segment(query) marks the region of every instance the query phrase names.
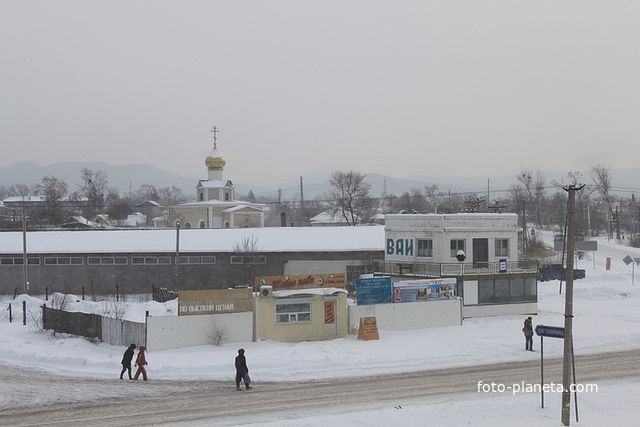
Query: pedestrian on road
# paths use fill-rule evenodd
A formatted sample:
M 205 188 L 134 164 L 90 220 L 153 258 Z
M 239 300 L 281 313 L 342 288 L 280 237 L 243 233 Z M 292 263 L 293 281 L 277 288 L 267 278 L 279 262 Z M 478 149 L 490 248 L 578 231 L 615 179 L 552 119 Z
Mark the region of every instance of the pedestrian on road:
M 240 382 L 243 381 L 247 390 L 251 389 L 249 376 L 248 373 L 248 368 L 246 363 L 246 359 L 244 355 L 245 351 L 244 349 L 238 349 L 238 355 L 235 359 L 236 375 L 235 379 L 236 383 L 236 390 L 241 392 Z
M 141 373 L 143 376 L 143 380 L 147 382 L 147 373 L 145 367 L 148 363 L 147 363 L 145 355 L 146 348 L 143 346 L 138 347 L 138 353 L 135 364 L 138 368 L 135 375 L 133 379 L 136 381 Z
M 530 315 L 524 322 L 524 326 L 522 330 L 525 336 L 525 349 L 531 351 L 533 351 L 533 335 L 532 318 Z
M 131 368 L 131 364 L 134 353 L 136 346 L 135 344 L 131 344 L 124 353 L 121 363 L 122 365 L 122 370 L 120 374 L 120 379 L 123 380 L 123 374 L 128 370 L 128 376 L 130 380 L 132 379 Z

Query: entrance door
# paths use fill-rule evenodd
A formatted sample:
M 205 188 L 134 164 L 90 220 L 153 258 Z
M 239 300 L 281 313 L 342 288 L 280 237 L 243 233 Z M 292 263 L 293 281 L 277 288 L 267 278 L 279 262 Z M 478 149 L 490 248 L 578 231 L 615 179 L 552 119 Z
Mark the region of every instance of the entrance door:
M 483 238 L 475 239 L 474 237 L 473 242 L 473 268 L 488 268 L 488 238 Z

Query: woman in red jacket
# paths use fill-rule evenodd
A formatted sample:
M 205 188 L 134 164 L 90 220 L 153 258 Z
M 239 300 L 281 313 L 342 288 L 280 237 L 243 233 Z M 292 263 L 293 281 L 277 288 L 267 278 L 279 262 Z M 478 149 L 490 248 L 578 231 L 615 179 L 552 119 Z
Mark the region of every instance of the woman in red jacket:
M 145 357 L 145 352 L 146 348 L 143 346 L 138 347 L 138 353 L 135 364 L 138 368 L 134 377 L 134 380 L 137 380 L 140 374 L 142 373 L 144 381 L 147 381 L 147 375 L 145 367 L 148 364 Z

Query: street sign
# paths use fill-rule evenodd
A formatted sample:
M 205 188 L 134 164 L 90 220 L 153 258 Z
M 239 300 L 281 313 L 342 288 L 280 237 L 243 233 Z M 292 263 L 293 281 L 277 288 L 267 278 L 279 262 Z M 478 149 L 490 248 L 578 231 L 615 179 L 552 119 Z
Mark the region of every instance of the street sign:
M 576 241 L 575 244 L 575 251 L 597 251 L 597 241 L 593 240 L 591 241 Z
M 638 265 L 640 265 L 640 257 L 635 257 L 637 258 L 634 258 L 635 263 Z
M 507 259 L 500 259 L 499 262 L 499 273 L 506 273 L 507 271 Z
M 542 336 L 558 338 L 564 338 L 564 327 L 555 327 L 551 326 L 537 325 L 535 331 L 538 336 Z
M 628 255 L 624 257 L 623 260 L 624 261 L 626 265 L 630 265 L 633 261 L 634 262 L 633 258 Z

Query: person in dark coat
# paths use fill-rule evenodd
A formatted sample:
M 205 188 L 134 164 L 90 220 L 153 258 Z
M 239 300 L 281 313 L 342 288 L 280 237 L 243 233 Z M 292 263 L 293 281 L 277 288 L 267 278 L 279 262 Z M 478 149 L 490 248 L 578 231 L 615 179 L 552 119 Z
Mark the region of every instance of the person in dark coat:
M 236 375 L 235 379 L 236 383 L 236 390 L 241 392 L 240 382 L 243 381 L 247 390 L 249 390 L 251 387 L 245 376 L 248 375 L 248 368 L 246 363 L 246 359 L 244 355 L 245 352 L 244 349 L 238 349 L 238 355 L 235 359 Z
M 533 336 L 532 317 L 529 316 L 524 322 L 524 326 L 522 330 L 525 336 L 525 349 L 531 351 L 533 351 Z
M 138 348 L 138 353 L 135 364 L 138 368 L 135 375 L 133 379 L 136 381 L 141 373 L 143 376 L 143 380 L 147 382 L 147 373 L 145 367 L 148 364 L 146 360 L 145 353 L 146 349 L 143 345 Z
M 121 363 L 122 365 L 122 370 L 120 374 L 120 379 L 123 380 L 123 374 L 128 370 L 128 376 L 130 380 L 132 379 L 131 370 L 131 364 L 136 346 L 135 344 L 131 344 L 124 353 Z

